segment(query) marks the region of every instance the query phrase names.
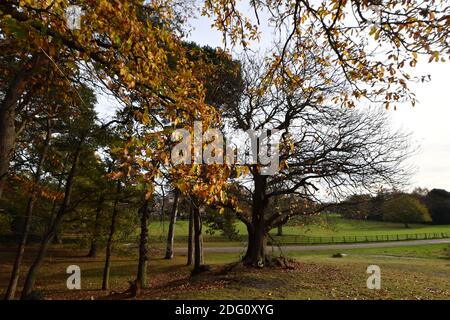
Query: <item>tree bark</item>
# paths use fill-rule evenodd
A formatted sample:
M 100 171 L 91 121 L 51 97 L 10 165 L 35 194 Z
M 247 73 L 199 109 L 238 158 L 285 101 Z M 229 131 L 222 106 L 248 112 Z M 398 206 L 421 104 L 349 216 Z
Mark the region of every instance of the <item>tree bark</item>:
M 255 187 L 253 192 L 252 215 L 251 227 L 247 227 L 248 231 L 248 244 L 247 251 L 243 259 L 243 264 L 256 267 L 263 267 L 267 261 L 266 252 L 268 233 L 265 223 L 265 212 L 268 202 L 265 196 L 267 185 L 267 177 L 256 173 L 254 176 L 254 183 Z
M 148 250 L 148 224 L 150 212 L 149 211 L 149 201 L 147 198 L 140 210 L 141 218 L 141 230 L 139 248 L 139 257 L 138 270 L 137 274 L 136 283 L 140 288 L 144 288 L 147 283 L 147 272 Z
M 19 278 L 20 273 L 20 269 L 23 258 L 26 245 L 31 225 L 31 219 L 33 212 L 34 206 L 37 200 L 38 183 L 40 183 L 42 171 L 42 167 L 46 158 L 48 151 L 50 143 L 51 137 L 51 131 L 49 122 L 47 122 L 47 133 L 43 148 L 37 165 L 30 197 L 28 201 L 22 235 L 17 251 L 14 264 L 9 283 L 5 297 L 6 300 L 10 300 L 14 299 L 15 294 Z
M 11 81 L 5 93 L 4 99 L 0 102 L 0 200 L 6 183 L 11 158 L 15 148 L 16 133 L 15 128 L 15 119 L 17 103 L 23 94 L 28 83 L 36 71 L 43 63 L 45 57 L 41 54 L 36 54 L 29 62 L 25 63 L 21 69 L 17 72 Z
M 91 242 L 90 248 L 89 252 L 87 256 L 90 257 L 96 257 L 98 252 L 98 244 L 100 233 L 100 220 L 101 214 L 103 210 L 103 205 L 105 201 L 105 196 L 106 195 L 102 194 L 99 199 L 98 206 L 97 206 L 95 219 L 93 232 Z
M 193 274 L 198 273 L 202 271 L 203 258 L 202 241 L 202 221 L 200 213 L 198 206 L 194 206 L 193 210 L 194 238 L 194 267 Z
M 118 212 L 118 205 L 120 193 L 121 188 L 120 181 L 117 181 L 117 191 L 116 196 L 114 202 L 113 210 L 109 235 L 107 240 L 106 249 L 105 263 L 102 282 L 102 290 L 108 290 L 110 286 L 110 264 L 112 249 L 113 241 L 115 233 L 116 228 L 116 224 Z
M 193 261 L 193 251 L 194 253 L 193 246 L 193 241 L 194 227 L 193 218 L 194 220 L 193 211 L 193 206 L 191 203 L 189 218 L 189 222 L 188 241 L 188 245 L 187 260 L 187 264 L 188 266 L 192 265 Z
M 174 230 L 177 217 L 178 209 L 179 193 L 178 189 L 174 189 L 174 201 L 171 213 L 169 227 L 168 231 L 167 244 L 165 259 L 173 259 L 174 234 Z
M 65 192 L 64 199 L 49 229 L 42 239 L 38 253 L 29 269 L 21 295 L 21 299 L 25 299 L 30 295 L 33 290 L 37 274 L 41 266 L 46 255 L 51 242 L 63 221 L 64 216 L 70 203 L 73 186 L 78 166 L 80 156 L 85 137 L 82 137 L 77 146 L 73 158 L 72 166 L 68 176 L 65 188 Z
M 255 231 L 249 231 L 248 236 L 248 245 L 246 253 L 243 259 L 243 263 L 246 265 L 256 267 L 262 267 L 266 264 L 267 260 L 266 251 L 268 234 L 263 224 L 256 224 L 254 230 Z

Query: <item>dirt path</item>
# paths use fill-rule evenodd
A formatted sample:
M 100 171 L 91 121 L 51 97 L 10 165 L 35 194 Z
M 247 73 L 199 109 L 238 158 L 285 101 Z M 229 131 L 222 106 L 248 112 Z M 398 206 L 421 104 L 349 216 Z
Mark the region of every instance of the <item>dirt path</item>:
M 327 250 L 340 249 L 376 248 L 391 247 L 410 246 L 432 244 L 450 243 L 450 239 L 436 239 L 432 240 L 421 240 L 399 241 L 387 242 L 365 243 L 343 244 L 314 245 L 294 245 L 282 246 L 282 250 L 286 252 L 288 251 L 292 252 L 299 251 Z M 207 243 L 204 249 L 206 253 L 237 253 L 244 252 L 245 247 L 207 247 Z M 185 253 L 187 250 L 187 248 L 175 248 L 175 251 L 179 253 Z M 268 250 L 280 251 L 277 246 L 269 246 Z

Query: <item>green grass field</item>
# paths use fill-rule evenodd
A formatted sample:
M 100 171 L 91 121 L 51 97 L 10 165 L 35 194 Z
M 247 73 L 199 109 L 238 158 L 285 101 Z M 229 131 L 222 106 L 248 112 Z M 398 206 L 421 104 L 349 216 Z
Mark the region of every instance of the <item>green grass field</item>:
M 450 225 L 438 225 L 412 224 L 407 229 L 402 223 L 394 223 L 378 221 L 359 220 L 345 219 L 333 214 L 334 215 L 324 215 L 305 220 L 297 223 L 292 222 L 283 228 L 284 237 L 299 235 L 314 237 L 349 236 L 347 237 L 358 236 L 392 235 L 431 233 L 445 233 L 450 234 Z M 168 222 L 153 221 L 150 226 L 150 236 L 165 238 L 168 226 Z M 177 221 L 175 230 L 176 236 L 185 237 L 188 235 L 188 222 L 183 220 Z M 240 222 L 235 222 L 236 229 L 240 235 L 246 235 L 245 225 Z M 215 237 L 220 236 L 220 231 L 215 231 L 213 236 L 210 238 L 206 226 L 204 230 L 205 237 L 211 240 Z M 277 230 L 272 230 L 270 234 L 275 235 Z

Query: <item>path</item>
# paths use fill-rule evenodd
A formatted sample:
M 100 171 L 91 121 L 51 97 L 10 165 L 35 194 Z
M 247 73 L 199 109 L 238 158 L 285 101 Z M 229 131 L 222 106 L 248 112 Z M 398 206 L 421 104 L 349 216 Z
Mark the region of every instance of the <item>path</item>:
M 324 250 L 330 250 L 368 248 L 398 247 L 403 246 L 411 246 L 433 244 L 450 244 L 450 239 L 433 239 L 428 240 L 418 240 L 402 241 L 384 242 L 364 243 L 342 244 L 313 245 L 290 245 L 282 246 L 282 250 L 286 252 Z M 204 250 L 207 253 L 239 253 L 244 252 L 245 247 L 205 247 Z M 187 248 L 174 248 L 175 252 L 182 253 L 186 253 Z M 280 249 L 276 246 L 268 246 L 268 250 L 273 250 L 277 251 Z

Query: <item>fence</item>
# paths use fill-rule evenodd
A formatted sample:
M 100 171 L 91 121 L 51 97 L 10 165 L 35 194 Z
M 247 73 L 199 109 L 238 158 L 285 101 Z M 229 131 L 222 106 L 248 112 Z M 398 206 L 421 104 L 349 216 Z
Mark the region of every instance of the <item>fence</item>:
M 415 234 L 393 234 L 377 235 L 355 236 L 340 236 L 318 237 L 301 236 L 293 235 L 288 235 L 281 237 L 272 237 L 269 244 L 322 244 L 345 243 L 356 243 L 375 242 L 398 241 L 416 240 L 441 239 L 450 238 L 450 235 L 446 233 L 417 233 Z
M 446 233 L 416 233 L 414 234 L 385 234 L 361 236 L 334 236 L 322 237 L 298 235 L 271 236 L 268 241 L 268 244 L 296 245 L 309 244 L 322 244 L 355 243 L 380 242 L 395 241 L 420 240 L 437 239 L 443 239 L 450 238 L 450 235 Z M 246 242 L 248 238 L 244 235 L 238 235 L 235 239 L 230 239 L 224 236 L 218 235 L 211 235 L 205 234 L 203 238 L 205 242 L 228 242 L 233 241 Z M 175 239 L 178 242 L 188 242 L 188 236 L 176 236 Z M 156 242 L 165 241 L 166 238 L 162 236 L 158 237 L 154 236 L 149 240 Z
M 418 233 L 414 234 L 393 234 L 357 236 L 334 236 L 322 237 L 298 235 L 288 235 L 278 236 L 270 235 L 268 242 L 269 245 L 296 245 L 327 244 L 350 243 L 384 242 L 389 241 L 423 240 L 432 239 L 443 239 L 450 238 L 450 234 L 446 233 Z M 238 235 L 232 239 L 221 235 L 204 234 L 202 239 L 206 242 L 247 242 L 247 235 Z M 149 236 L 149 242 L 152 243 L 165 242 L 167 237 L 161 236 Z M 0 236 L 0 242 L 13 242 L 17 240 L 17 235 L 11 235 L 7 236 Z M 70 242 L 79 240 L 80 236 L 72 234 L 66 234 L 63 236 L 65 241 Z M 185 236 L 175 236 L 175 241 L 181 243 L 187 243 L 189 237 Z M 41 237 L 37 235 L 30 237 L 30 242 L 38 242 Z M 128 239 L 123 241 L 127 242 L 129 241 L 137 243 L 139 239 L 133 236 Z

